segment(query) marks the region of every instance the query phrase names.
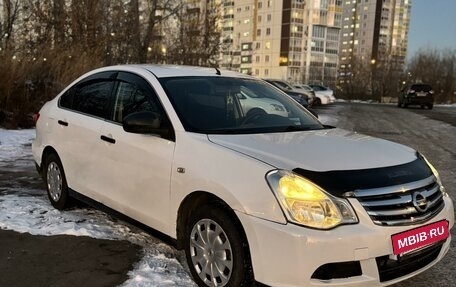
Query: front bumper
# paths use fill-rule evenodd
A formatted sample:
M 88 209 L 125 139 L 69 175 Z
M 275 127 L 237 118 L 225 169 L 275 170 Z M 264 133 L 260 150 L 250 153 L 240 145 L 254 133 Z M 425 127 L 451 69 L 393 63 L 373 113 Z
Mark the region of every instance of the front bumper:
M 259 282 L 273 286 L 383 286 L 392 284 L 411 277 L 427 269 L 442 259 L 449 249 L 451 237 L 444 242 L 440 250 L 425 266 L 411 271 L 391 280 L 380 280 L 378 261 L 393 254 L 391 239 L 391 235 L 413 228 L 418 226 L 383 227 L 375 225 L 364 210 L 356 200 L 351 200 L 360 220 L 359 224 L 341 226 L 327 231 L 315 230 L 291 224 L 284 225 L 264 220 L 237 212 L 248 238 L 255 278 Z M 312 275 L 320 267 L 328 264 L 341 262 L 358 262 L 361 269 L 360 274 L 352 277 L 325 280 L 313 279 Z M 454 224 L 453 204 L 450 198 L 446 196 L 444 209 L 428 222 L 421 225 L 442 220 L 448 220 L 450 229 Z

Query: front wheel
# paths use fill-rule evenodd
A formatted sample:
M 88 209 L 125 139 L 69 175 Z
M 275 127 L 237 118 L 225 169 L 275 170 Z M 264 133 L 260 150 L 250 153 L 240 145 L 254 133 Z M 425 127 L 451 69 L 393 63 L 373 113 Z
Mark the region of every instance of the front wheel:
M 45 158 L 44 175 L 48 196 L 51 203 L 54 207 L 60 210 L 65 209 L 70 204 L 70 199 L 68 193 L 68 188 L 65 175 L 62 164 L 59 158 L 56 154 L 51 154 Z
M 239 286 L 253 286 L 252 270 L 248 248 L 246 241 L 231 217 L 227 213 L 223 208 L 214 209 L 214 205 L 208 205 L 199 208 L 191 217 L 187 229 L 185 249 L 187 261 L 191 272 L 196 282 L 200 287 Z

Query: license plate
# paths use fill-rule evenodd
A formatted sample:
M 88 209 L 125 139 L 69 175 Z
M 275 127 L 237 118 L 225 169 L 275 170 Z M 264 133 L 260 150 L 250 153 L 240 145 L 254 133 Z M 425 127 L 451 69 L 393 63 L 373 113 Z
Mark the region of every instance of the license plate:
M 418 92 L 417 95 L 419 97 L 423 97 L 427 95 L 427 93 L 425 92 Z
M 409 252 L 434 243 L 444 240 L 449 237 L 449 233 L 448 222 L 445 220 L 433 223 L 413 229 L 396 234 L 391 236 L 393 248 L 394 255 L 404 254 Z

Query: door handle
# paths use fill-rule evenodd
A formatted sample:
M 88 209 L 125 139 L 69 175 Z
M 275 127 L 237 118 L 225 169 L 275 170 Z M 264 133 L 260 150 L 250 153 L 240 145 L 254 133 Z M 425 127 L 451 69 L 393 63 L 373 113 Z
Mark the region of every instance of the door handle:
M 101 140 L 105 141 L 112 144 L 115 144 L 116 140 L 112 138 L 102 135 L 100 138 L 101 138 Z
M 59 124 L 63 126 L 68 126 L 68 122 L 60 120 L 58 120 L 58 124 Z

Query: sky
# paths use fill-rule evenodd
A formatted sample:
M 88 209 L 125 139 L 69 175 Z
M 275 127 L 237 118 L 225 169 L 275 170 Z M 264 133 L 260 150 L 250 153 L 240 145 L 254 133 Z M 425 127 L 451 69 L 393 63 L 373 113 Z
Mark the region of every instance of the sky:
M 412 0 L 412 5 L 407 58 L 409 59 L 421 48 L 436 48 L 441 49 L 450 48 L 456 50 L 456 0 Z

